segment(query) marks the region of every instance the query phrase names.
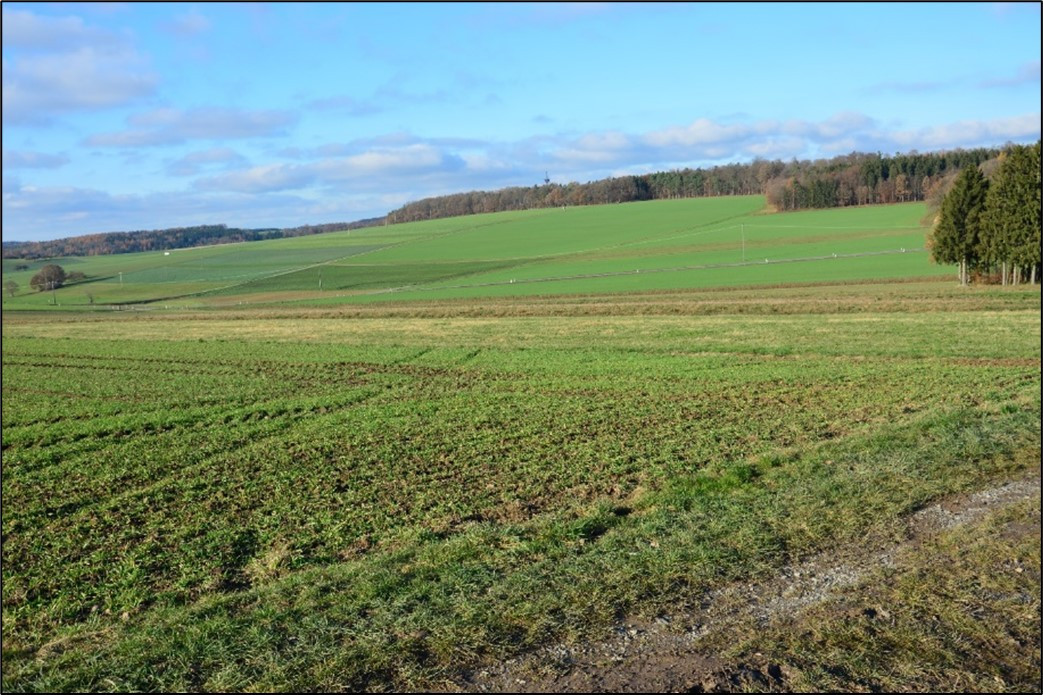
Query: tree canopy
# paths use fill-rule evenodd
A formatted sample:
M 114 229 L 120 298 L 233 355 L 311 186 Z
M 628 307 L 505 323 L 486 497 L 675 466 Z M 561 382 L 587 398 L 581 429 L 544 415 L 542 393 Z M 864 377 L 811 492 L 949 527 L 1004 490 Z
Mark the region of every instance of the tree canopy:
M 929 242 L 934 260 L 941 263 L 956 263 L 960 265 L 960 279 L 963 284 L 967 284 L 969 271 L 975 266 L 979 256 L 978 250 L 981 243 L 981 220 L 988 190 L 988 182 L 977 167 L 966 167 L 956 178 L 951 189 L 944 199 L 940 211 L 939 219 L 933 231 L 933 236 Z
M 1041 255 L 1041 212 L 1040 143 L 1030 146 L 1010 145 L 1001 153 L 989 181 L 978 167 L 967 167 L 960 172 L 942 202 L 938 219 L 928 241 L 935 262 L 959 264 L 961 281 L 967 283 L 970 270 L 975 269 L 986 275 L 998 270 L 1003 284 L 1010 282 L 1017 284 L 1026 270 L 1030 272 L 1030 281 L 1035 283 Z
M 982 260 L 993 264 L 1009 264 L 1012 268 L 1033 268 L 1040 263 L 1041 213 L 1040 182 L 1040 142 L 1033 146 L 1014 146 L 1005 152 L 993 183 L 989 191 L 982 219 L 984 230 L 981 252 Z M 1018 273 L 1014 273 L 1012 279 L 1016 283 Z
M 222 224 L 127 232 L 110 232 L 38 242 L 3 242 L 3 257 L 27 259 L 101 255 L 165 250 L 190 247 L 301 236 L 372 226 L 383 222 L 383 218 L 373 218 L 347 223 L 343 222 L 303 226 L 281 229 L 250 229 L 230 228 Z
M 66 279 L 66 273 L 60 265 L 52 264 L 47 264 L 30 279 L 30 286 L 40 292 L 60 288 L 64 283 Z

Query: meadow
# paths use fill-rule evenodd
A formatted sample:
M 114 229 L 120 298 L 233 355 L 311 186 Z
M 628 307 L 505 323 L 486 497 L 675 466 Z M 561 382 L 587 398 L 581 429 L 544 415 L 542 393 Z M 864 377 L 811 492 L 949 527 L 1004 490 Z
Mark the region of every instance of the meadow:
M 654 616 L 726 583 L 770 577 L 786 564 L 839 545 L 885 543 L 902 537 L 902 518 L 936 500 L 1038 471 L 1040 456 L 1040 297 L 1038 288 L 958 288 L 950 280 L 485 300 L 452 299 L 327 307 L 178 312 L 37 313 L 5 311 L 3 318 L 3 690 L 378 690 L 456 687 L 463 671 L 549 643 L 597 638 L 626 615 Z M 820 655 L 793 661 L 805 682 L 852 688 L 895 683 L 860 661 L 857 681 L 815 669 L 837 655 L 826 642 Z M 1027 689 L 1040 668 L 1012 651 L 1011 689 Z M 934 656 L 941 662 L 967 657 L 957 639 Z M 942 591 L 931 606 L 953 608 Z M 932 630 L 931 620 L 915 620 L 912 629 Z M 994 547 L 979 562 L 999 563 Z
M 604 293 L 951 275 L 952 269 L 932 264 L 924 248 L 927 228 L 921 223 L 926 211 L 922 203 L 774 214 L 766 214 L 763 196 L 733 196 L 487 214 L 253 243 L 47 261 L 87 275 L 88 281 L 47 293 L 34 292 L 28 282 L 43 262 L 4 261 L 4 279 L 18 282 L 19 292 L 3 299 L 7 309 L 90 309 L 133 304 L 177 308 L 293 303 L 311 305 L 438 299 Z

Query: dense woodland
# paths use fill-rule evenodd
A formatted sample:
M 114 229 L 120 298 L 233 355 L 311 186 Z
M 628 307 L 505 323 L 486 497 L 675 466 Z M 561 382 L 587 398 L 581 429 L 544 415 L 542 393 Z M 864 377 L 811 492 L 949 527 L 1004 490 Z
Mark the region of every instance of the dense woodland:
M 190 247 L 301 236 L 371 226 L 383 222 L 383 217 L 347 223 L 333 223 L 286 228 L 252 229 L 230 228 L 222 224 L 140 231 L 101 233 L 41 242 L 3 242 L 3 259 L 28 259 L 102 255 L 175 249 Z
M 1018 284 L 1026 279 L 1034 284 L 1038 276 L 1041 258 L 1041 144 L 1030 146 L 1011 145 L 1000 154 L 996 167 L 966 167 L 961 170 L 942 200 L 937 221 L 928 239 L 934 261 L 958 265 L 960 281 L 965 285 L 974 277 L 987 281 L 997 279 L 1002 284 Z
M 925 200 L 942 186 L 946 177 L 967 166 L 978 166 L 998 156 L 1000 149 L 980 148 L 923 154 L 914 153 L 891 155 L 853 153 L 826 160 L 781 162 L 758 159 L 748 164 L 732 164 L 705 169 L 687 169 L 605 179 L 582 184 L 576 183 L 508 188 L 490 192 L 472 192 L 429 198 L 408 204 L 388 214 L 389 222 L 406 222 L 479 213 L 540 208 L 710 196 L 765 194 L 770 205 L 781 211 Z

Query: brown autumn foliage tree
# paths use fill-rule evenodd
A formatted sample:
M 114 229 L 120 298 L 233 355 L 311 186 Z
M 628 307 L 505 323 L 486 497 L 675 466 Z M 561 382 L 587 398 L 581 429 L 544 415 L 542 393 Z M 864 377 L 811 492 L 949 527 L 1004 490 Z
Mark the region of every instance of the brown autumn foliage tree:
M 52 290 L 59 288 L 63 285 L 66 279 L 66 274 L 64 270 L 61 266 L 54 264 L 47 264 L 30 279 L 30 286 L 40 292 Z

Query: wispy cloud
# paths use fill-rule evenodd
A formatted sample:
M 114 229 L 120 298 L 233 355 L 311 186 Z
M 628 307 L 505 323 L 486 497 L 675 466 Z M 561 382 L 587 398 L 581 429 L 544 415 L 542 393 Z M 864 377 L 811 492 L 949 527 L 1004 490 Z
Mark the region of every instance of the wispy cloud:
M 384 105 L 380 104 L 374 99 L 358 99 L 354 97 L 343 95 L 311 100 L 307 104 L 307 108 L 323 111 L 332 111 L 351 117 L 368 116 L 383 112 L 388 108 Z
M 61 167 L 70 162 L 69 157 L 63 154 L 57 155 L 32 151 L 15 151 L 4 149 L 2 155 L 2 165 L 4 170 L 15 169 L 52 169 Z
M 401 86 L 402 78 L 398 78 L 383 85 L 367 96 L 361 97 L 354 95 L 340 94 L 311 100 L 306 103 L 307 108 L 323 111 L 330 111 L 353 117 L 367 116 L 386 112 L 397 107 L 440 103 L 444 103 L 452 99 L 452 92 L 445 89 L 429 91 L 414 91 Z
M 992 78 L 980 81 L 977 86 L 984 88 L 990 88 L 1015 87 L 1027 84 L 1040 83 L 1041 77 L 1041 63 L 1038 59 L 1020 66 L 1013 76 Z
M 626 6 L 626 4 L 599 2 L 562 2 L 560 3 L 536 3 L 496 4 L 482 7 L 469 18 L 469 23 L 477 27 L 483 27 L 494 25 L 522 26 L 527 25 L 535 26 L 558 25 L 584 20 L 596 16 L 605 14 Z
M 868 86 L 861 90 L 863 94 L 876 95 L 891 93 L 904 95 L 929 94 L 952 89 L 964 89 L 971 88 L 986 89 L 1014 87 L 1040 83 L 1040 60 L 1034 60 L 1019 66 L 1013 74 L 993 76 L 977 79 L 970 77 L 963 77 L 946 80 L 896 81 L 881 82 Z
M 209 19 L 203 15 L 197 10 L 194 9 L 186 13 L 178 15 L 173 18 L 169 21 L 161 24 L 161 28 L 170 33 L 180 38 L 186 38 L 196 36 L 210 30 L 212 25 Z
M 167 172 L 175 176 L 195 176 L 205 169 L 212 166 L 225 167 L 241 164 L 246 161 L 244 157 L 234 150 L 226 147 L 219 147 L 190 153 L 171 162 L 167 166 Z
M 8 49 L 15 48 L 33 51 L 58 51 L 65 52 L 86 46 L 100 47 L 124 44 L 124 39 L 115 33 L 88 25 L 82 18 L 73 16 L 55 17 L 40 15 L 27 10 L 15 10 L 4 7 L 2 11 L 2 38 L 4 47 Z
M 278 136 L 286 133 L 287 129 L 299 120 L 298 114 L 284 110 L 249 110 L 233 108 L 210 107 L 183 110 L 170 108 L 158 109 L 134 115 L 127 120 L 131 128 L 119 132 L 96 134 L 85 139 L 85 145 L 100 147 L 141 147 L 177 144 L 192 140 L 223 139 L 235 139 Z
M 878 95 L 887 93 L 910 94 L 921 94 L 937 92 L 946 89 L 952 88 L 961 84 L 961 80 L 938 81 L 934 80 L 923 80 L 919 81 L 889 81 L 877 83 L 866 87 L 861 90 L 863 94 L 872 95 Z
M 401 146 L 371 148 L 345 156 L 324 158 L 301 164 L 270 164 L 251 167 L 197 180 L 193 185 L 200 190 L 256 193 L 302 189 L 314 185 L 329 185 L 350 181 L 356 188 L 386 187 L 388 181 L 398 177 L 419 177 L 435 174 L 442 175 L 464 169 L 467 163 L 460 156 L 431 144 L 414 143 Z

